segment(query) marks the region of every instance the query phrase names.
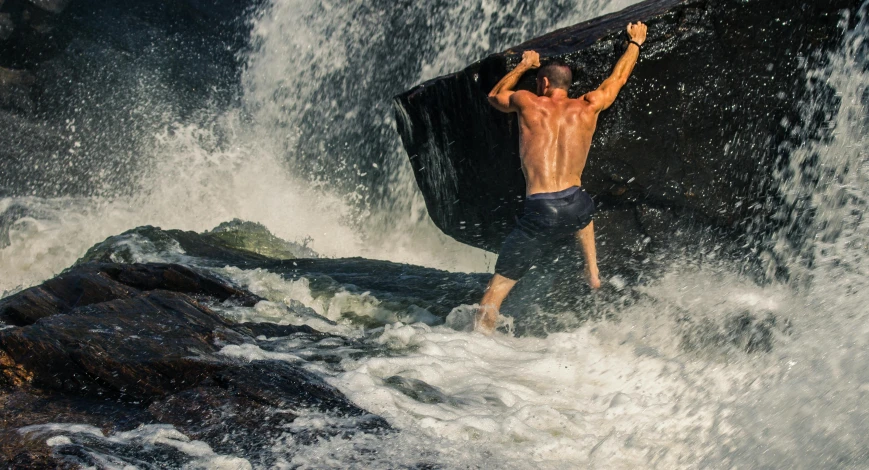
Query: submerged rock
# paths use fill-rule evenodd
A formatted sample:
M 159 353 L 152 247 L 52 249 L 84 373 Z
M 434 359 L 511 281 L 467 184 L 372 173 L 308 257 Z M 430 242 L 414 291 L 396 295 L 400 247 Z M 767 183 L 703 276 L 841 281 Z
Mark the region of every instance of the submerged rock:
M 33 113 L 34 105 L 30 97 L 31 88 L 35 81 L 34 75 L 22 70 L 16 70 L 0 67 L 0 109 L 9 109 L 26 114 Z M 3 17 L 0 15 L 0 32 L 3 27 L 2 21 Z
M 641 20 L 649 24 L 649 37 L 633 75 L 612 108 L 601 114 L 583 180 L 602 212 L 629 211 L 643 236 L 636 240 L 668 244 L 674 224 L 721 227 L 739 232 L 746 218 L 755 215 L 768 193 L 764 184 L 780 158 L 780 144 L 795 138 L 782 123 L 798 123 L 798 100 L 806 89 L 806 71 L 817 51 L 834 45 L 841 36 L 841 9 L 855 11 L 861 1 L 794 2 L 787 0 L 650 0 L 613 14 L 562 29 L 485 58 L 462 71 L 426 82 L 394 98 L 398 129 L 433 221 L 447 234 L 468 244 L 496 252 L 521 211 L 525 188 L 518 155 L 518 130 L 515 115 L 502 114 L 489 106 L 486 97 L 491 88 L 520 61 L 523 50 L 538 50 L 543 62 L 556 59 L 566 62 L 575 74 L 569 94 L 574 98 L 597 87 L 607 76 L 626 47 L 625 24 Z M 603 213 L 596 228 L 604 238 L 619 239 L 624 228 L 621 223 L 611 224 Z M 518 89 L 534 90 L 535 71 L 522 77 Z M 642 217 L 645 207 L 652 207 L 659 213 Z M 798 124 L 818 130 L 818 122 Z
M 261 452 L 268 439 L 280 436 L 299 414 L 312 412 L 350 419 L 356 426 L 320 429 L 322 436 L 388 429 L 387 423 L 350 403 L 340 392 L 298 365 L 276 360 L 240 360 L 221 353 L 224 346 L 256 344 L 258 335 L 322 337 L 326 336 L 307 327 L 234 323 L 214 313 L 206 304 L 217 302 L 250 307 L 262 299 L 213 276 L 180 265 L 164 264 L 86 264 L 76 267 L 50 281 L 0 301 L 0 319 L 10 326 L 0 331 L 0 420 L 10 432 L 25 426 L 66 421 L 127 430 L 140 425 L 168 424 L 220 451 L 238 453 Z M 0 432 L 0 463 L 51 461 L 52 452 L 24 438 L 13 444 L 9 432 Z M 54 415 L 46 415 L 45 407 L 54 409 Z
M 10 15 L 7 13 L 2 13 L 0 16 L 0 41 L 6 40 L 12 33 L 14 31 L 15 27 Z

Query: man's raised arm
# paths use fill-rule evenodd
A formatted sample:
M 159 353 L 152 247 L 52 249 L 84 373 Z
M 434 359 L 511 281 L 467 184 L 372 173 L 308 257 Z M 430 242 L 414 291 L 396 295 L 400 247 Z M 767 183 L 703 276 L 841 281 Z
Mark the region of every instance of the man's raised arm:
M 639 57 L 640 47 L 646 39 L 647 26 L 641 22 L 627 25 L 627 31 L 630 38 L 630 42 L 626 51 L 617 63 L 611 76 L 604 81 L 600 87 L 596 90 L 586 94 L 584 98 L 599 112 L 606 109 L 612 105 L 621 89 L 626 83 Z
M 519 65 L 500 80 L 491 91 L 488 96 L 489 103 L 498 110 L 504 112 L 514 112 L 518 110 L 512 105 L 511 98 L 514 93 L 513 89 L 516 85 L 523 74 L 529 70 L 540 67 L 539 57 L 538 53 L 531 51 L 525 51 Z

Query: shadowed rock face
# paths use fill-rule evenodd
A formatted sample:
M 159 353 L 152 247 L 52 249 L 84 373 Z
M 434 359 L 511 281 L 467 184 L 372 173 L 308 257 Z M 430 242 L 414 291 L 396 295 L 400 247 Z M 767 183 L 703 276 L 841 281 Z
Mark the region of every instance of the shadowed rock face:
M 596 227 L 603 239 L 618 240 L 633 230 L 640 234 L 636 242 L 666 243 L 675 223 L 723 228 L 738 234 L 747 218 L 755 216 L 770 193 L 765 184 L 780 158 L 780 145 L 795 137 L 787 132 L 792 124 L 818 130 L 818 122 L 799 122 L 798 101 L 805 91 L 805 70 L 818 60 L 817 52 L 838 43 L 842 10 L 856 10 L 859 0 L 812 2 L 784 0 L 649 0 L 617 13 L 557 31 L 486 58 L 457 73 L 432 80 L 397 96 L 394 103 L 401 137 L 433 220 L 444 232 L 462 242 L 496 252 L 522 209 L 524 182 L 518 154 L 518 132 L 516 116 L 499 113 L 488 105 L 486 95 L 499 79 L 519 63 L 523 50 L 538 50 L 544 63 L 556 58 L 569 64 L 575 75 L 569 94 L 575 98 L 597 87 L 606 78 L 626 47 L 625 24 L 641 20 L 649 24 L 649 37 L 633 75 L 612 108 L 601 114 L 582 182 L 603 211 Z M 534 91 L 535 70 L 524 75 L 517 88 Z M 605 215 L 609 211 L 632 214 L 628 225 L 608 223 L 622 217 Z M 835 113 L 836 103 L 831 99 L 830 110 Z

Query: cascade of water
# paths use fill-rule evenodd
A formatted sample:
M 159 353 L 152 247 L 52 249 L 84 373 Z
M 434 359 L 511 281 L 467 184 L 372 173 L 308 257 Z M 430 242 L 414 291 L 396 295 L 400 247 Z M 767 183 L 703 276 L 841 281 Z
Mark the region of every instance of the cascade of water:
M 244 94 L 240 108 L 202 113 L 194 119 L 180 119 L 161 100 L 135 102 L 136 109 L 156 107 L 149 115 L 162 116 L 162 122 L 142 127 L 130 156 L 140 163 L 131 184 L 122 191 L 93 191 L 94 196 L 4 198 L 0 203 L 0 293 L 35 284 L 65 269 L 95 243 L 127 229 L 147 224 L 202 232 L 235 217 L 262 223 L 281 238 L 299 241 L 310 236 L 313 249 L 326 256 L 363 256 L 457 270 L 486 270 L 493 256 L 457 243 L 440 233 L 431 223 L 394 129 L 390 101 L 393 94 L 426 78 L 460 68 L 483 55 L 551 29 L 625 7 L 636 0 L 591 1 L 549 0 L 532 5 L 516 0 L 442 1 L 431 3 L 357 2 L 274 0 L 254 17 L 252 45 L 243 80 Z M 125 168 L 103 168 L 109 176 Z M 131 78 L 130 88 L 141 86 L 136 76 Z
M 457 245 L 439 232 L 429 220 L 425 206 L 394 128 L 390 97 L 419 82 L 452 71 L 486 54 L 553 29 L 628 6 L 635 0 L 595 1 L 553 0 L 531 4 L 515 0 L 444 1 L 422 4 L 407 2 L 397 9 L 392 2 L 353 2 L 274 0 L 254 19 L 252 49 L 244 79 L 246 107 L 251 111 L 260 140 L 271 144 L 271 153 L 287 161 L 294 172 L 313 184 L 345 195 L 355 212 L 368 251 L 380 258 L 388 248 L 390 258 L 430 263 L 410 254 L 456 252 L 442 268 L 457 259 L 474 259 L 478 270 L 491 262 L 491 256 Z
M 840 50 L 826 58 L 824 67 L 807 72 L 811 91 L 804 103 L 801 123 L 787 123 L 795 135 L 808 132 L 813 120 L 821 119 L 822 138 L 805 140 L 799 147 L 787 146 L 788 164 L 775 174 L 783 202 L 776 217 L 782 222 L 782 228 L 773 235 L 769 257 L 770 271 L 783 266 L 797 284 L 804 284 L 819 275 L 845 271 L 860 275 L 867 275 L 867 227 L 864 215 L 869 207 L 869 156 L 867 152 L 869 128 L 869 49 L 867 18 L 868 2 L 857 13 L 856 26 L 847 32 Z M 844 17 L 840 26 L 845 29 L 852 19 Z

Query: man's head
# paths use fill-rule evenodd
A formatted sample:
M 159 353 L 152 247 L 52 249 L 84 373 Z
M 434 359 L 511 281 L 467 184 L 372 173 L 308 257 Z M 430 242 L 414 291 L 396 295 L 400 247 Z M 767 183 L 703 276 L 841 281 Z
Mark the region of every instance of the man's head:
M 538 95 L 546 95 L 554 89 L 560 89 L 567 91 L 572 83 L 572 73 L 569 67 L 562 62 L 552 62 L 540 68 L 537 74 L 537 89 Z

